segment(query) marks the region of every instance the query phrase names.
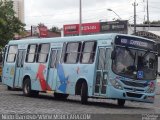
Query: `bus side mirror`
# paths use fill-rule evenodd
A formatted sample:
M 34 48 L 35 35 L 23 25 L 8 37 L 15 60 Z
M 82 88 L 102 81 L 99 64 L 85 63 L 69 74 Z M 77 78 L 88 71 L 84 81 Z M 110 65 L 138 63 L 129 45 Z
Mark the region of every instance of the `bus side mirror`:
M 111 59 L 114 60 L 116 56 L 116 51 L 114 49 L 111 54 Z

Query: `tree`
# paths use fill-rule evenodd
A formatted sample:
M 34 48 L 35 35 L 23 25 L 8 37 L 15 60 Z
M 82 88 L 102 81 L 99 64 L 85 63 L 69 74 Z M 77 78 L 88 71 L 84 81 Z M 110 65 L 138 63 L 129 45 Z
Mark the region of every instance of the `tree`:
M 40 23 L 39 22 L 38 27 L 42 27 L 45 26 L 44 23 Z
M 54 26 L 48 31 L 59 33 L 61 32 L 59 31 L 61 31 L 58 27 Z
M 22 32 L 23 30 L 24 32 L 24 28 L 25 24 L 24 24 L 16 17 L 15 16 L 15 11 L 13 9 L 13 1 L 7 0 L 2 0 L 4 1 L 0 1 L 0 46 L 3 47 L 6 43 L 7 45 L 8 41 L 14 38 L 14 34 L 18 34 Z

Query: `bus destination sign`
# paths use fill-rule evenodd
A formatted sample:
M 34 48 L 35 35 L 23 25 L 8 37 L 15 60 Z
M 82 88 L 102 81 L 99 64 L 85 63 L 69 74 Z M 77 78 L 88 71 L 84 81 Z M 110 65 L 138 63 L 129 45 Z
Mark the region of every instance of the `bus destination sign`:
M 124 36 L 117 36 L 115 40 L 115 44 L 118 45 L 122 45 L 130 47 L 135 47 L 139 48 L 152 50 L 155 51 L 157 47 L 156 46 L 154 42 L 150 41 L 145 41 L 144 39 L 131 37 L 126 36 L 128 37 Z
M 121 41 L 122 44 L 127 44 L 137 46 L 147 47 L 146 48 L 148 47 L 148 43 L 146 42 L 140 41 L 130 40 L 122 38 Z

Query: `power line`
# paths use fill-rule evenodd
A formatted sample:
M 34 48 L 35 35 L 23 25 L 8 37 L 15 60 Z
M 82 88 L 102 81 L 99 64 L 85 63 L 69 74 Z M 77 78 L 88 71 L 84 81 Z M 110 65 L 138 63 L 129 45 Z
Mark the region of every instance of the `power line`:
M 106 8 L 101 9 L 91 10 L 87 10 L 83 11 L 85 10 L 82 11 L 86 13 L 90 12 L 94 12 L 97 11 L 95 12 L 100 11 L 106 11 Z M 77 14 L 78 11 L 77 9 L 77 12 L 72 12 L 74 11 L 70 12 L 62 12 L 64 13 L 55 12 L 58 14 L 56 15 L 60 15 L 73 14 Z M 43 17 L 46 16 L 44 17 L 49 16 L 55 16 L 56 14 L 54 13 L 55 14 L 42 15 L 28 16 L 25 17 Z
M 105 12 L 107 8 L 105 7 L 106 8 L 94 9 L 85 9 L 85 10 L 83 9 L 84 14 L 88 13 L 92 14 L 92 15 L 86 16 L 88 17 L 83 17 L 83 21 L 101 19 L 97 17 L 102 16 L 106 16 L 106 13 Z M 77 14 L 78 12 L 78 9 L 76 9 L 77 12 L 69 11 L 59 11 L 55 13 L 47 15 L 42 15 L 28 16 L 25 17 L 31 17 L 33 19 L 37 17 L 51 17 L 60 16 L 69 15 L 71 14 L 72 16 Z M 56 23 L 64 23 L 71 22 L 75 22 L 77 21 L 78 23 L 78 17 L 77 15 L 77 19 L 72 20 L 58 21 L 58 19 Z M 111 7 L 119 10 L 128 10 L 122 5 L 118 5 L 113 7 Z M 120 14 L 121 15 L 129 15 L 134 13 L 132 13 L 127 11 Z M 144 13 L 144 11 L 139 11 L 135 13 L 138 13 L 136 14 Z M 100 13 L 102 14 L 95 16 L 96 14 Z M 140 6 L 141 6 L 141 3 L 144 3 L 142 2 L 137 2 L 140 3 Z M 49 24 L 53 24 L 53 22 L 51 23 L 47 23 Z M 93 14 L 94 12 L 94 17 L 92 17 L 93 15 L 92 12 Z M 160 9 L 160 8 L 156 8 L 159 9 Z M 151 7 L 152 9 L 152 6 Z
M 25 16 L 28 17 L 44 17 L 45 16 L 45 17 L 49 16 L 47 17 L 59 15 L 73 14 L 78 14 L 75 12 L 72 11 L 74 10 L 67 12 L 61 11 L 63 12 L 56 12 L 56 15 L 55 13 L 46 15 L 39 15 L 29 16 Z M 88 13 L 91 12 L 95 13 L 95 10 L 97 14 L 97 11 L 106 11 L 106 6 L 105 8 L 97 9 L 92 10 L 94 9 L 84 10 L 83 11 L 84 13 Z M 127 9 L 122 6 L 115 6 L 111 8 L 117 8 L 115 9 L 120 8 L 122 8 L 118 10 L 125 10 Z M 77 11 L 78 13 L 78 10 Z

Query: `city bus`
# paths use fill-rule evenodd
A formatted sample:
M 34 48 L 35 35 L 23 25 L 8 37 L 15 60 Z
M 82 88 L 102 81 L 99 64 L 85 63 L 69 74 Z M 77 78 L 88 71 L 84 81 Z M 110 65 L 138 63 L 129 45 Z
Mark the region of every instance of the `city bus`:
M 10 88 L 18 88 L 22 89 L 25 96 L 31 96 L 38 95 L 40 92 L 53 93 L 55 98 L 63 99 L 67 99 L 68 95 L 80 95 L 81 100 L 80 100 L 82 104 L 86 104 L 88 102 L 88 98 L 93 98 L 110 99 L 117 100 L 117 104 L 120 106 L 124 106 L 126 100 L 143 102 L 152 103 L 154 102 L 155 94 L 157 70 L 157 47 L 156 43 L 152 40 L 140 37 L 128 35 L 118 34 L 104 34 L 75 36 L 67 37 L 47 38 L 19 40 L 11 40 L 6 46 L 2 79 L 3 84 L 7 85 Z
M 3 62 L 3 50 L 4 49 L 0 48 L 0 83 L 2 81 L 1 76 L 2 76 L 2 72 Z

